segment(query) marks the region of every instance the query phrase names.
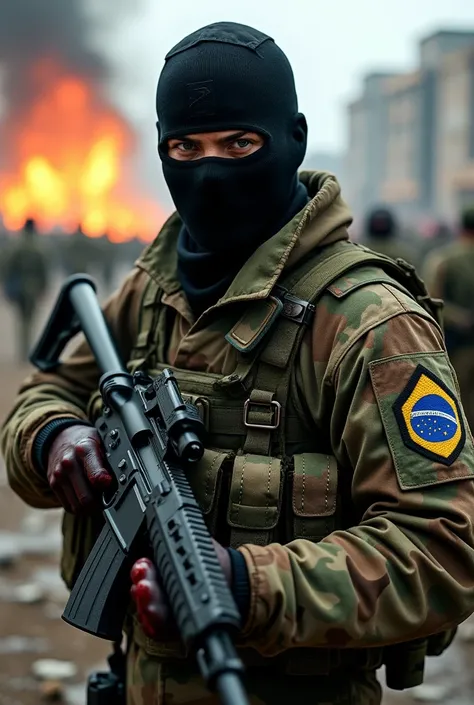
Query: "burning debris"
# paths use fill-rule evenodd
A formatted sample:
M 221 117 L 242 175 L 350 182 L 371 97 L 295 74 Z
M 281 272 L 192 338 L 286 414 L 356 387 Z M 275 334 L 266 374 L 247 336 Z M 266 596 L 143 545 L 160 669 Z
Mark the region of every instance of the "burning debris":
M 0 159 L 0 213 L 8 229 L 19 229 L 27 217 L 34 217 L 42 230 L 58 226 L 69 232 L 80 222 L 85 234 L 98 237 L 106 232 L 112 240 L 123 240 L 138 236 L 144 239 L 153 238 L 162 220 L 160 209 L 155 202 L 141 197 L 134 188 L 134 176 L 129 166 L 129 158 L 134 146 L 133 131 L 125 119 L 106 97 L 105 89 L 109 72 L 105 60 L 87 45 L 90 29 L 83 0 L 0 0 L 0 65 L 5 73 L 4 96 L 6 107 L 0 121 L 0 141 L 2 148 Z

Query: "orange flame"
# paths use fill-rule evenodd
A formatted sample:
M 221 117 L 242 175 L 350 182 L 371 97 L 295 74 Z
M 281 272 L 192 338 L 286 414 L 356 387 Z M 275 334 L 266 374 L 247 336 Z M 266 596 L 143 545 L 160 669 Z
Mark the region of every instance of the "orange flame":
M 107 233 L 112 241 L 123 241 L 137 236 L 144 240 L 152 240 L 164 219 L 163 213 L 155 202 L 138 196 L 127 178 L 125 163 L 133 145 L 132 135 L 125 121 L 111 108 L 99 103 L 92 88 L 83 79 L 61 75 L 53 64 L 48 61 L 36 66 L 35 77 L 45 87 L 20 124 L 7 124 L 8 145 L 13 156 L 12 167 L 0 174 L 0 209 L 6 228 L 13 230 L 19 229 L 27 217 L 33 217 L 44 232 L 56 226 L 72 231 L 81 223 L 83 231 L 92 238 Z

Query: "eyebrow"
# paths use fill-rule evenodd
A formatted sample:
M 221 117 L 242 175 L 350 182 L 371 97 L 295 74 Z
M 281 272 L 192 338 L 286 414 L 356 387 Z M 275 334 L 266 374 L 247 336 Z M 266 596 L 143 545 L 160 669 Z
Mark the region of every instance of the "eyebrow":
M 243 135 L 251 133 L 251 130 L 240 130 L 228 136 L 220 138 L 218 141 L 219 143 L 223 144 L 234 141 L 242 137 Z M 192 135 L 184 135 L 181 137 L 169 138 L 169 141 L 173 141 L 175 140 L 181 142 L 185 141 L 198 142 L 199 140 L 193 139 Z
M 221 143 L 226 143 L 234 141 L 240 138 L 244 135 L 250 132 L 248 131 L 250 130 L 241 130 L 235 133 L 234 133 L 229 136 L 219 139 L 220 144 Z

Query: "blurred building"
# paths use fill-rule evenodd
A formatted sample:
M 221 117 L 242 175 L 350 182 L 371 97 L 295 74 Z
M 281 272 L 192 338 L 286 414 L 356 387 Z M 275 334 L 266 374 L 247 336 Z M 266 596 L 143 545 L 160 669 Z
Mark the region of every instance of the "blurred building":
M 335 174 L 339 179 L 343 173 L 344 163 L 344 159 L 342 154 L 335 152 L 314 151 L 310 151 L 305 157 L 301 167 L 303 169 L 326 171 Z
M 371 73 L 365 77 L 361 97 L 348 106 L 349 118 L 349 134 L 344 173 L 345 177 L 345 196 L 356 214 L 364 212 L 371 206 L 380 199 L 382 182 L 385 171 L 385 146 L 387 138 L 387 107 L 385 96 L 387 82 L 397 74 L 391 73 Z
M 302 170 L 309 169 L 307 170 L 323 171 L 334 174 L 341 185 L 343 194 L 346 195 L 345 161 L 343 152 L 317 151 L 310 151 L 305 157 L 301 167 Z
M 422 199 L 422 180 L 421 168 L 423 107 L 422 103 L 421 72 L 403 75 L 392 79 L 386 83 L 385 97 L 387 125 L 386 130 L 387 139 L 380 156 L 383 166 L 378 201 L 397 206 L 397 211 L 405 214 L 409 217 Z
M 349 189 L 349 202 L 358 216 L 373 205 L 383 203 L 392 205 L 402 220 L 420 219 L 428 216 L 450 220 L 455 219 L 461 205 L 474 200 L 474 31 L 440 31 L 422 40 L 419 46 L 419 65 L 415 71 L 405 74 L 371 74 L 366 77 L 361 98 L 348 106 L 349 138 L 347 153 L 346 179 Z M 369 100 L 367 87 L 377 85 L 377 100 Z M 382 77 L 374 85 L 374 76 Z
M 441 212 L 449 218 L 454 218 L 462 207 L 474 203 L 474 36 L 468 48 L 448 55 L 440 66 L 437 112 L 439 119 L 437 135 L 438 147 L 438 168 L 436 172 L 436 201 Z

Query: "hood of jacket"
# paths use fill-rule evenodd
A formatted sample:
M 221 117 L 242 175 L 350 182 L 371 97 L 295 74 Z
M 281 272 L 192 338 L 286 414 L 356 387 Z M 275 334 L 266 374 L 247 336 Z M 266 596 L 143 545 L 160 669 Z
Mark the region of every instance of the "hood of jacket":
M 347 229 L 352 221 L 351 212 L 341 196 L 341 188 L 335 176 L 326 172 L 304 171 L 299 174 L 300 179 L 307 187 L 310 199 L 306 207 L 293 217 L 280 231 L 257 248 L 238 273 L 225 294 L 215 305 L 244 300 L 260 299 L 268 296 L 283 271 L 295 265 L 311 251 L 338 241 L 349 239 Z M 170 296 L 182 289 L 177 276 L 177 245 L 178 235 L 182 224 L 178 214 L 174 213 L 164 224 L 156 239 L 145 249 L 136 264 L 153 278 L 164 292 Z

